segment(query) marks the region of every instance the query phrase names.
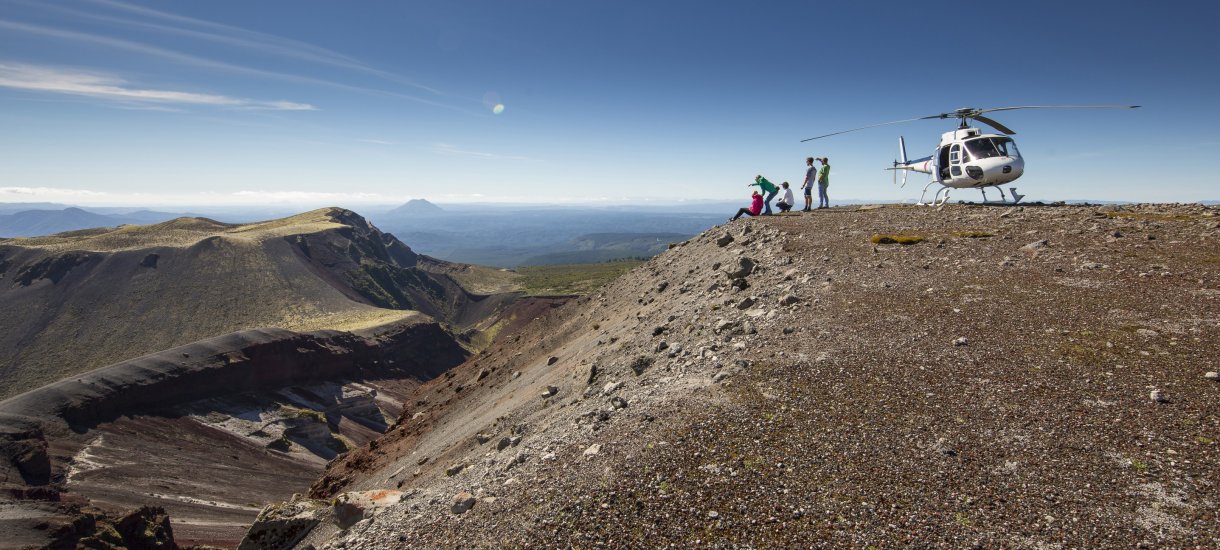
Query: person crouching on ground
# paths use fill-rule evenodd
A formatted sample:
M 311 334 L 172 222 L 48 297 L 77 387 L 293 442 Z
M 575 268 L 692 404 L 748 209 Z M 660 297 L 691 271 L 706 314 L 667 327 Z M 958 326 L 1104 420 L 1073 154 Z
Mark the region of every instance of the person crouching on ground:
M 783 191 L 783 197 L 775 204 L 782 212 L 787 213 L 794 207 L 794 201 L 793 194 L 788 182 L 784 182 L 781 184 Z
M 762 192 L 766 193 L 764 201 L 764 215 L 772 215 L 770 201 L 775 197 L 779 190 L 777 186 L 767 180 L 760 175 L 756 175 L 755 183 L 749 184 L 746 186 L 758 186 Z
M 740 208 L 737 214 L 729 221 L 735 221 L 743 215 L 758 216 L 762 210 L 763 204 L 763 198 L 758 191 L 752 191 L 752 202 L 750 208 Z

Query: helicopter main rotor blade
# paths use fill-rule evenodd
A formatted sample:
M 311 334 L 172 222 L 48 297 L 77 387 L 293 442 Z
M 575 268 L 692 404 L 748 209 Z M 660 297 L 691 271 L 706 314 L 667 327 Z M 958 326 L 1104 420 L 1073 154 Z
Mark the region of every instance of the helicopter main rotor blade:
M 956 111 L 921 117 L 881 123 L 822 135 L 802 140 L 804 142 L 880 126 L 897 124 L 921 120 L 954 118 L 978 120 L 1006 134 L 1012 135 L 1016 133 L 991 118 L 981 117 L 982 113 L 1023 109 L 1071 109 L 1094 108 L 1139 108 L 1139 105 L 1037 105 L 1035 106 L 1015 106 L 983 109 L 971 108 L 963 108 Z
M 973 119 L 988 125 L 1006 135 L 1015 135 L 1015 132 L 998 122 L 982 115 L 974 115 Z
M 939 118 L 939 116 L 932 116 L 930 117 L 924 117 L 887 122 L 841 131 L 823 135 L 801 140 L 801 142 L 805 142 L 832 136 L 856 131 L 875 127 L 916 121 L 931 118 Z
M 996 108 L 981 109 L 976 112 L 980 113 L 1024 109 L 1040 109 L 1044 108 L 1059 109 L 1099 108 L 1138 108 L 1141 106 L 1135 105 L 1040 105 L 1036 106 L 1016 106 Z

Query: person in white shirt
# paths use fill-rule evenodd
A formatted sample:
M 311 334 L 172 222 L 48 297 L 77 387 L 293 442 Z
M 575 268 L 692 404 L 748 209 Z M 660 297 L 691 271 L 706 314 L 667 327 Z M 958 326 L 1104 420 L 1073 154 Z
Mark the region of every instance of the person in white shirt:
M 791 190 L 788 182 L 782 182 L 783 195 L 782 198 L 776 205 L 782 212 L 789 212 L 794 205 L 794 199 L 792 190 Z

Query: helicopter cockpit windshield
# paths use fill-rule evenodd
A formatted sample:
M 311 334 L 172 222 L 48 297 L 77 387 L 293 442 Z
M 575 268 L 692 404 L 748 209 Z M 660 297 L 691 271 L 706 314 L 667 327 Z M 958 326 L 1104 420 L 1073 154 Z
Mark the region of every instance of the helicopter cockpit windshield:
M 1020 156 L 1015 144 L 1010 138 L 1003 137 L 997 138 L 989 138 L 985 137 L 966 141 L 965 146 L 972 156 L 979 159 L 986 158 L 1003 156 L 1016 157 Z

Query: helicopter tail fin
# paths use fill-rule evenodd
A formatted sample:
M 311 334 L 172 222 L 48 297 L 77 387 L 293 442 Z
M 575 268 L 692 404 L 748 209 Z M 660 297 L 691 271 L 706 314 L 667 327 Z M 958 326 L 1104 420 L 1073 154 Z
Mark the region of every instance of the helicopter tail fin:
M 894 161 L 892 170 L 894 171 L 893 182 L 896 186 L 898 183 L 898 171 L 902 171 L 902 184 L 898 187 L 905 187 L 909 168 L 908 165 L 908 159 L 906 151 L 904 138 L 900 135 L 899 140 L 899 158 Z

